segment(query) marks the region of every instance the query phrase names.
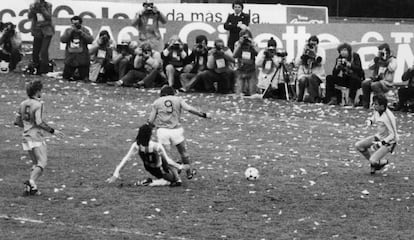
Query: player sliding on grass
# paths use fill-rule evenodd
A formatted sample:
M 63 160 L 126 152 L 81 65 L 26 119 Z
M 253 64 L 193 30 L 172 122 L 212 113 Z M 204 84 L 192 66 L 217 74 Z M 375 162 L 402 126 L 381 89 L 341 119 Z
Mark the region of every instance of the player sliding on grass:
M 157 179 L 153 181 L 150 177 L 143 181 L 137 183 L 137 185 L 156 186 L 170 184 L 170 186 L 181 186 L 182 182 L 178 174 L 178 170 L 188 169 L 190 165 L 185 165 L 179 164 L 174 161 L 167 155 L 165 150 L 161 144 L 151 140 L 153 128 L 150 124 L 145 124 L 139 128 L 138 134 L 135 141 L 130 148 L 130 149 L 118 165 L 115 170 L 112 177 L 108 178 L 105 182 L 111 183 L 115 182 L 119 177 L 119 173 L 129 159 L 134 155 L 138 153 L 144 164 L 144 168 Z
M 377 133 L 373 135 L 359 141 L 355 144 L 356 149 L 370 162 L 371 166 L 371 174 L 375 174 L 375 172 L 380 170 L 389 163 L 388 161 L 382 158 L 389 152 L 392 153 L 398 141 L 398 136 L 396 124 L 396 119 L 392 112 L 387 108 L 388 101 L 384 95 L 373 96 L 374 113 L 367 121 L 367 125 L 370 126 L 372 125 L 377 126 Z M 372 155 L 370 152 L 371 149 Z
M 36 183 L 37 179 L 42 175 L 43 171 L 47 164 L 47 148 L 44 139 L 44 133 L 48 132 L 59 137 L 64 137 L 63 133 L 47 125 L 42 119 L 43 107 L 43 103 L 41 100 L 41 93 L 43 86 L 40 80 L 36 80 L 28 84 L 26 91 L 29 98 L 21 103 L 18 110 L 16 119 L 14 124 L 22 128 L 23 128 L 23 149 L 28 152 L 33 164 L 29 180 L 24 183 L 26 187 L 24 194 L 27 195 L 35 195 L 39 193 Z
M 184 130 L 180 123 L 181 112 L 184 110 L 201 117 L 206 118 L 210 116 L 207 113 L 199 111 L 185 102 L 182 98 L 175 96 L 175 90 L 171 87 L 165 84 L 160 91 L 160 97 L 153 103 L 151 112 L 149 117 L 148 122 L 155 125 L 157 128 L 157 133 L 158 141 L 168 150 L 172 144 L 176 147 L 181 157 L 182 164 L 190 164 L 189 157 L 185 145 Z M 195 169 L 190 168 L 186 170 L 187 179 L 192 179 L 194 174 L 197 174 Z

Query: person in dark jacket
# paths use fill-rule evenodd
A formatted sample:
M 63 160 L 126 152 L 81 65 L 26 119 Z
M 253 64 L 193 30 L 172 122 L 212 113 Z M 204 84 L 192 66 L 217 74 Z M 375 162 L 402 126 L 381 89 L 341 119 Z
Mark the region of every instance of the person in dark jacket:
M 82 20 L 79 16 L 75 16 L 71 18 L 72 26 L 65 31 L 61 37 L 61 42 L 66 43 L 65 58 L 64 63 L 63 78 L 72 81 L 77 78 L 83 80 L 88 80 L 89 75 L 90 57 L 88 48 L 88 44 L 91 44 L 93 41 L 93 37 L 90 33 L 88 29 L 82 26 Z M 80 76 L 75 76 L 75 71 L 78 70 L 78 75 Z
M 359 54 L 352 51 L 351 45 L 347 43 L 344 43 L 339 45 L 337 49 L 339 54 L 339 55 L 336 59 L 335 65 L 333 69 L 332 75 L 328 75 L 326 79 L 326 96 L 329 105 L 335 105 L 339 103 L 338 101 L 340 98 L 336 92 L 335 85 L 337 85 L 349 88 L 349 102 L 354 104 L 357 90 L 361 87 L 361 83 L 364 77 L 364 73 L 362 69 L 361 60 Z
M 394 110 L 399 111 L 407 112 L 409 110 L 414 112 L 414 108 L 409 109 L 409 106 L 407 106 L 408 101 L 413 100 L 414 100 L 414 66 L 411 66 L 413 67 L 407 69 L 402 76 L 402 81 L 406 82 L 407 80 L 408 82 L 407 86 L 403 87 L 398 90 L 398 94 L 399 100 L 397 105 Z
M 233 14 L 229 14 L 227 19 L 224 25 L 224 29 L 228 30 L 229 34 L 227 46 L 228 46 L 233 53 L 234 50 L 234 45 L 239 39 L 239 34 L 241 30 L 247 29 L 250 22 L 250 16 L 247 14 L 242 12 L 244 7 L 242 2 L 240 0 L 236 0 L 232 3 L 232 7 L 234 11 L 234 13 Z
M 32 61 L 37 74 L 49 73 L 49 53 L 48 53 L 51 40 L 55 32 L 54 27 L 52 23 L 52 5 L 44 0 L 35 0 L 33 4 L 31 4 L 28 13 L 28 17 L 31 21 L 31 33 L 34 38 L 33 41 L 33 46 Z

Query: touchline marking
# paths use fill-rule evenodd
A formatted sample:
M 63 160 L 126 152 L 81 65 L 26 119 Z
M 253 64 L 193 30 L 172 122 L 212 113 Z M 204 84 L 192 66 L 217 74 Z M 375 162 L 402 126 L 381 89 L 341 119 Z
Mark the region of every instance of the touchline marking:
M 12 216 L 8 215 L 0 214 L 0 219 L 19 221 L 34 223 L 41 224 L 51 224 L 63 226 L 75 227 L 81 229 L 88 229 L 103 232 L 108 232 L 125 233 L 133 235 L 137 235 L 142 236 L 156 238 L 170 239 L 177 240 L 190 240 L 190 239 L 182 237 L 168 236 L 170 237 L 160 234 L 159 235 L 155 234 L 144 233 L 140 231 L 135 229 L 116 228 L 109 228 L 99 227 L 88 225 L 85 226 L 83 225 L 76 224 L 72 225 L 66 224 L 62 222 L 57 221 L 51 222 L 46 222 L 39 220 L 24 217 Z

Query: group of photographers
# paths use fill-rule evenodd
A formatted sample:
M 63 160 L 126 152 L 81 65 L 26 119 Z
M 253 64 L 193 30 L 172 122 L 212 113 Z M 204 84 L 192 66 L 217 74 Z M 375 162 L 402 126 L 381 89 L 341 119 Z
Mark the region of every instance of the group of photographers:
M 185 92 L 192 91 L 226 93 L 249 96 L 256 93 L 261 93 L 263 97 L 270 97 L 282 99 L 295 99 L 299 102 L 322 102 L 333 105 L 340 104 L 344 99 L 340 87 L 349 89 L 347 99 L 342 103 L 369 108 L 372 95 L 386 94 L 394 88 L 393 79 L 397 64 L 396 58 L 392 56 L 390 46 L 385 43 L 378 46 L 378 53 L 368 68 L 373 71 L 372 76 L 366 79 L 362 68 L 360 56 L 352 50 L 351 45 L 346 43 L 340 44 L 337 49 L 338 53 L 332 73 L 326 76 L 324 65 L 326 60 L 317 36 L 311 36 L 305 45 L 303 51 L 293 63 L 286 64 L 287 53 L 283 50 L 277 49 L 276 41 L 272 38 L 268 41 L 267 47 L 259 52 L 258 48 L 249 29 L 249 15 L 243 13 L 243 2 L 235 0 L 232 5 L 234 13 L 229 15 L 224 27 L 229 31 L 227 47 L 221 39 L 215 39 L 213 48 L 207 46 L 208 38 L 202 34 L 196 37 L 194 46 L 191 50 L 177 35 L 173 36 L 164 45 L 159 29 L 159 24 L 165 24 L 167 19 L 152 2 L 144 2 L 142 11 L 138 12 L 132 23 L 139 31 L 138 41 L 132 41 L 129 35 L 123 38 L 120 43 L 114 45 L 109 33 L 105 30 L 100 32 L 96 42 L 87 28 L 82 25 L 82 18 L 78 16 L 71 17 L 71 27 L 65 30 L 61 37 L 61 42 L 66 44 L 63 77 L 68 80 L 82 80 L 107 83 L 116 86 L 155 87 L 167 84 Z M 43 74 L 51 71 L 48 50 L 54 31 L 52 20 L 52 5 L 44 0 L 34 0 L 28 11 L 28 16 L 32 23 L 33 47 L 32 62 L 28 69 L 31 74 Z M 0 23 L 0 73 L 14 70 L 21 59 L 21 37 L 12 23 Z M 399 101 L 394 109 L 406 111 L 412 102 L 414 94 L 414 68 L 410 68 L 403 74 L 403 81 L 408 81 L 408 85 L 398 90 Z M 358 97 L 358 89 L 362 89 L 362 96 Z M 326 91 L 322 91 L 324 83 Z

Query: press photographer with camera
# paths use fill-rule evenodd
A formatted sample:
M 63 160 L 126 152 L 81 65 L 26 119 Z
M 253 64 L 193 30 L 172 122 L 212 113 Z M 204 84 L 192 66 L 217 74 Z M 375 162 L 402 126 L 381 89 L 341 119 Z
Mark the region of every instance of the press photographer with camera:
M 362 68 L 361 61 L 360 57 L 358 53 L 352 51 L 351 45 L 347 43 L 342 43 L 337 48 L 339 55 L 336 59 L 335 65 L 333 69 L 332 75 L 328 75 L 326 78 L 326 98 L 329 105 L 338 105 L 341 98 L 340 90 L 335 89 L 335 85 L 341 86 L 349 88 L 349 100 L 348 102 L 354 105 L 358 102 L 355 98 L 357 90 L 361 87 L 361 83 L 364 78 L 364 72 Z
M 231 68 L 235 61 L 234 60 L 233 55 L 231 51 L 227 46 L 226 48 L 222 39 L 216 39 L 214 43 L 214 47 L 208 51 L 207 66 L 207 70 L 199 73 L 194 80 L 189 88 L 199 92 L 215 92 L 225 94 L 233 92 L 234 86 L 234 72 Z M 217 87 L 216 87 L 214 83 L 217 83 Z
M 370 95 L 372 91 L 376 95 L 381 95 L 387 92 L 392 89 L 393 85 L 393 81 L 395 72 L 397 68 L 397 61 L 395 57 L 391 53 L 390 47 L 386 42 L 378 46 L 378 54 L 369 65 L 369 69 L 373 71 L 373 75 L 371 78 L 367 79 L 362 82 L 363 100 L 363 107 L 367 109 L 370 107 Z
M 71 24 L 72 26 L 66 29 L 60 39 L 62 43 L 66 43 L 64 65 L 63 78 L 70 81 L 81 80 L 88 81 L 89 75 L 90 57 L 88 48 L 88 44 L 91 44 L 94 40 L 88 29 L 82 26 L 83 19 L 79 16 L 75 16 L 71 18 Z M 78 75 L 74 75 L 76 70 Z
M 252 94 L 256 93 L 256 79 L 257 81 L 256 73 L 256 69 L 255 60 L 258 53 L 258 48 L 256 44 L 253 40 L 252 33 L 247 29 L 240 31 L 240 39 L 235 44 L 235 48 L 233 56 L 236 60 L 236 94 L 241 95 L 249 96 Z
M 16 31 L 16 27 L 13 23 L 9 22 L 6 23 L 0 22 L 0 63 L 1 61 L 0 72 L 6 73 L 15 69 L 17 65 L 21 60 L 21 47 L 22 41 L 20 33 Z
M 406 111 L 414 112 L 414 61 L 412 65 L 412 66 L 406 70 L 402 76 L 402 80 L 403 82 L 407 82 L 407 85 L 398 89 L 398 96 L 399 100 L 394 110 L 397 111 L 408 112 Z M 408 102 L 411 101 L 411 105 L 409 107 Z
M 176 88 L 176 89 L 181 88 L 181 84 L 179 78 L 185 65 L 185 63 L 187 56 L 187 52 L 188 48 L 177 35 L 173 35 L 169 40 L 165 48 L 162 53 L 162 57 L 165 67 L 165 74 L 166 74 L 169 86 Z
M 43 0 L 34 0 L 34 3 L 30 5 L 28 13 L 28 17 L 31 21 L 31 33 L 34 38 L 33 43 L 32 63 L 35 70 L 36 74 L 43 74 L 49 72 L 49 53 L 48 53 L 51 40 L 55 32 L 54 27 L 52 23 L 52 4 Z
M 116 81 L 120 79 L 126 75 L 128 71 L 134 68 L 133 66 L 134 60 L 135 52 L 139 45 L 136 41 L 131 41 L 131 36 L 128 34 L 126 34 L 121 37 L 121 41 L 117 45 L 113 52 L 113 56 L 111 61 L 108 66 L 106 75 L 108 76 L 107 81 Z
M 182 87 L 181 91 L 187 91 L 191 89 L 192 85 L 196 78 L 196 75 L 207 69 L 207 61 L 209 48 L 207 46 L 208 38 L 204 35 L 198 35 L 195 39 L 195 44 L 192 50 L 190 55 L 186 59 L 186 64 L 184 68 L 183 72 L 180 76 L 180 80 Z
M 325 72 L 324 68 L 325 60 L 322 56 L 324 55 L 322 51 L 318 46 L 319 40 L 317 36 L 313 35 L 308 39 L 307 43 L 304 48 L 303 53 L 297 61 L 298 69 L 298 87 L 299 89 L 297 101 L 302 102 L 303 101 L 313 103 L 318 102 L 321 98 L 319 93 L 319 89 L 320 85 L 325 78 Z M 306 89 L 309 95 L 304 99 L 305 91 Z
M 277 49 L 277 44 L 273 37 L 268 40 L 267 44 L 267 48 L 260 51 L 256 59 L 256 66 L 259 70 L 258 77 L 258 82 L 257 87 L 261 90 L 266 92 L 263 97 L 269 97 L 281 99 L 286 99 L 286 91 L 285 84 L 289 82 L 289 73 L 287 68 L 286 63 L 287 52 L 282 49 Z
M 166 79 L 162 77 L 161 73 L 162 69 L 162 63 L 161 56 L 159 52 L 152 49 L 150 43 L 144 43 L 136 49 L 136 54 L 134 60 L 134 68 L 128 71 L 128 73 L 119 80 L 115 82 L 107 83 L 110 85 L 131 87 L 131 86 L 148 88 L 155 87 L 160 87 L 166 84 Z
M 138 35 L 139 40 L 138 44 L 140 45 L 145 42 L 149 42 L 154 50 L 161 52 L 163 50 L 164 44 L 160 33 L 159 28 L 160 23 L 165 24 L 167 23 L 167 19 L 165 15 L 157 9 L 153 2 L 145 1 L 143 4 L 143 9 L 137 13 L 135 18 L 132 22 L 132 26 L 137 27 L 139 36 Z
M 108 31 L 102 30 L 99 34 L 99 38 L 92 45 L 89 50 L 91 61 L 89 76 L 89 80 L 95 82 L 104 83 L 102 82 L 107 82 L 109 78 L 108 73 L 108 68 L 110 68 L 110 62 L 112 59 L 113 54 L 112 41 Z

